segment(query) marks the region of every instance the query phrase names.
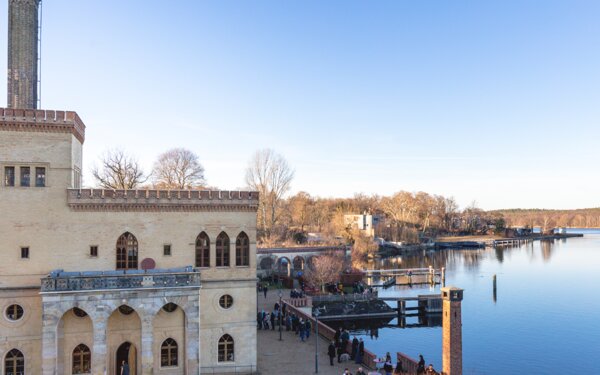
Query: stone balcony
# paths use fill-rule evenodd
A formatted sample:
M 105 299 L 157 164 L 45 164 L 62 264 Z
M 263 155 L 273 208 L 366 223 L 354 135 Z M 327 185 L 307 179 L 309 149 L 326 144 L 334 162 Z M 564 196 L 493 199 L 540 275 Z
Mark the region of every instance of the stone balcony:
M 77 211 L 212 211 L 257 212 L 259 197 L 258 191 L 221 191 L 199 190 L 157 190 L 153 189 L 143 190 L 82 189 L 67 189 L 67 202 L 70 208 Z
M 48 276 L 41 279 L 41 293 L 52 293 L 75 292 L 106 290 L 131 290 L 181 288 L 200 288 L 200 272 L 192 266 L 182 268 L 168 269 L 136 270 L 98 271 L 74 272 L 65 272 L 61 270 L 52 271 Z

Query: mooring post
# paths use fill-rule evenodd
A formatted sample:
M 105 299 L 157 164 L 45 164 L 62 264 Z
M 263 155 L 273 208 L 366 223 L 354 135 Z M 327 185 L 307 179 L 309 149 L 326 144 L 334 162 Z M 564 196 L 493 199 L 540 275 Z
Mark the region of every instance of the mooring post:
M 428 280 L 430 284 L 434 284 L 434 276 L 433 278 L 434 272 L 433 268 L 430 264 L 429 269 L 429 271 Z
M 442 267 L 441 270 L 441 278 L 442 286 L 446 287 L 445 286 L 445 267 Z
M 497 299 L 497 277 L 495 273 L 493 276 L 493 299 L 495 303 Z

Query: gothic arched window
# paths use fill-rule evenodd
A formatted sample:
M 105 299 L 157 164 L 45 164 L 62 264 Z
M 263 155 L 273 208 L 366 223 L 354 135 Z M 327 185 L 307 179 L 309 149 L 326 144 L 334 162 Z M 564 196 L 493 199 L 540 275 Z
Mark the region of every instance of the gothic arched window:
M 249 266 L 249 239 L 247 235 L 242 231 L 237 237 L 236 242 L 236 266 Z
M 119 270 L 138 269 L 138 243 L 136 238 L 132 233 L 126 232 L 118 238 L 116 246 L 116 269 Z
M 178 360 L 177 356 L 178 352 L 178 346 L 176 341 L 171 338 L 169 338 L 162 342 L 161 349 L 161 367 L 178 366 Z
M 228 236 L 225 232 L 221 232 L 216 240 L 216 267 L 228 267 L 230 264 L 229 260 L 230 246 L 230 241 Z
M 86 374 L 91 372 L 91 353 L 89 347 L 83 344 L 79 344 L 73 351 L 72 360 L 72 374 Z
M 196 267 L 210 267 L 210 241 L 208 236 L 205 232 L 201 232 L 196 239 Z
M 230 362 L 234 361 L 234 340 L 230 335 L 226 334 L 220 338 L 218 345 L 218 362 Z
M 5 368 L 4 375 L 20 375 L 24 374 L 24 357 L 21 351 L 16 349 L 12 349 L 5 357 L 4 370 Z

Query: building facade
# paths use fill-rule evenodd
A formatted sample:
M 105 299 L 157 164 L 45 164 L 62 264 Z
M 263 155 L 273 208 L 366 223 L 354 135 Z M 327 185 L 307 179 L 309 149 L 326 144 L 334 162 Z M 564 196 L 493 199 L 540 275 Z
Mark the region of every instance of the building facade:
M 130 368 L 130 374 L 250 373 L 256 370 L 256 214 L 259 195 L 255 192 L 222 191 L 110 190 L 81 188 L 82 150 L 86 128 L 75 112 L 0 108 L 0 312 L 0 354 L 2 375 L 41 374 L 121 374 L 121 367 Z

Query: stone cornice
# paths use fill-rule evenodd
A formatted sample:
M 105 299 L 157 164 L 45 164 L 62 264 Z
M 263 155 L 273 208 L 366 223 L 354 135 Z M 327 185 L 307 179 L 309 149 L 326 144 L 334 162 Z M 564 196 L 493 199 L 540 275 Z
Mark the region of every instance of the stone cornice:
M 244 191 L 210 191 L 188 190 L 121 190 L 99 189 L 67 189 L 67 202 L 70 208 L 75 211 L 157 212 L 187 212 L 210 211 L 245 212 L 256 212 L 258 208 L 258 192 Z
M 0 108 L 0 130 L 9 131 L 36 132 L 59 133 L 71 133 L 82 143 L 84 143 L 85 137 L 85 126 L 83 122 L 75 112 L 68 111 L 41 110 Z

